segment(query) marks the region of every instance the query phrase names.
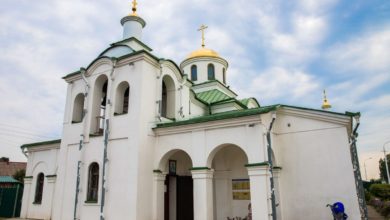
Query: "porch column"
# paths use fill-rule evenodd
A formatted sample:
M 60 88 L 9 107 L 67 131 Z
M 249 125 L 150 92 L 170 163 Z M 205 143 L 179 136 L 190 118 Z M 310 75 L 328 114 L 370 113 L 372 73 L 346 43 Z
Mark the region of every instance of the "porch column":
M 213 190 L 212 186 L 213 174 L 213 170 L 206 168 L 198 169 L 193 167 L 192 174 L 193 181 L 194 215 L 194 220 L 213 220 Z
M 252 215 L 252 220 L 266 220 L 271 219 L 270 212 L 270 204 L 268 200 L 270 197 L 268 166 L 251 166 L 247 167 L 248 173 L 250 180 L 250 187 Z
M 152 214 L 153 220 L 164 220 L 164 199 L 165 187 L 164 183 L 166 175 L 162 173 L 160 172 L 162 171 L 154 171 L 153 179 L 153 205 Z

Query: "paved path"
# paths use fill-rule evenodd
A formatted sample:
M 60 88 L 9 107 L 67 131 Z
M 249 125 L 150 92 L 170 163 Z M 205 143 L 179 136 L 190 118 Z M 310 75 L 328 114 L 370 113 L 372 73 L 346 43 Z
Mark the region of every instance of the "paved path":
M 371 206 L 367 206 L 368 212 L 368 219 L 371 220 L 387 220 L 382 216 Z
M 368 212 L 368 219 L 371 220 L 390 220 L 390 219 L 386 219 L 382 216 L 371 206 L 367 206 Z M 23 219 L 14 218 L 10 219 L 6 219 L 9 220 L 26 220 L 28 219 Z M 2 218 L 0 218 L 0 220 L 2 220 Z

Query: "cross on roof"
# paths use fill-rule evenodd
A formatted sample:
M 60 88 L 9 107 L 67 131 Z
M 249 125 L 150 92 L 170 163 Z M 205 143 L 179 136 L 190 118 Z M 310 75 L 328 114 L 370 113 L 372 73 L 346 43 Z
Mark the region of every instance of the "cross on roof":
M 203 32 L 202 33 L 202 46 L 204 49 L 205 45 L 205 39 L 204 34 L 206 28 L 207 30 L 208 26 L 207 26 L 203 24 L 202 24 L 198 30 L 199 31 Z

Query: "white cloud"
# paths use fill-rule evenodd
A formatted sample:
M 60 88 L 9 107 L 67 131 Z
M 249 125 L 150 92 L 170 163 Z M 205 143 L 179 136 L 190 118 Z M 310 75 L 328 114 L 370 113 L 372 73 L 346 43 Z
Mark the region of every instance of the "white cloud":
M 249 90 L 252 94 L 257 94 L 263 99 L 272 99 L 274 100 L 282 97 L 288 95 L 289 98 L 295 99 L 300 98 L 318 89 L 319 86 L 314 77 L 304 72 L 299 70 L 295 70 L 291 71 L 280 67 L 273 67 L 261 73 L 256 77 L 255 77 L 250 85 Z
M 369 31 L 346 42 L 339 43 L 335 45 L 326 53 L 326 57 L 332 66 L 339 71 L 349 72 L 354 74 L 361 73 L 372 74 L 376 72 L 387 72 L 389 75 L 390 67 L 390 27 L 384 27 L 383 30 L 373 32 Z

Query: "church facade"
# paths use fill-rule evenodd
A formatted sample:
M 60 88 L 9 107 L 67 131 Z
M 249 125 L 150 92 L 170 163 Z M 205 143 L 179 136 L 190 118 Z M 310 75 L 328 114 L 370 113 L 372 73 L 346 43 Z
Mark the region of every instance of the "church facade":
M 334 112 L 283 105 L 261 106 L 255 98 L 239 99 L 227 84 L 228 62 L 216 52 L 205 47 L 203 38 L 202 47 L 192 53 L 179 65 L 170 60 L 156 57 L 150 48 L 142 42 L 142 30 L 147 23 L 136 12 L 135 6 L 132 13 L 121 20 L 124 29 L 123 40 L 112 44 L 87 67 L 63 77 L 68 85 L 62 139 L 22 145 L 22 149 L 28 157 L 21 217 L 39 219 L 81 219 L 198 220 L 223 220 L 237 218 L 257 220 L 280 219 L 292 220 L 313 219 L 330 219 L 331 215 L 326 205 L 337 201 L 343 202 L 350 219 L 364 219 L 364 203 L 359 186 L 360 176 L 356 153 L 355 137 L 356 127 L 354 121 L 360 114 Z

